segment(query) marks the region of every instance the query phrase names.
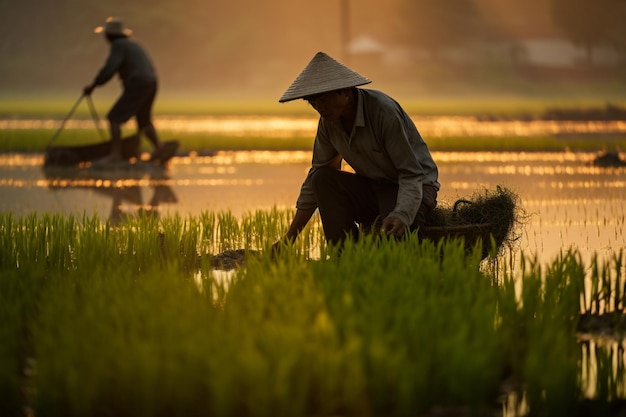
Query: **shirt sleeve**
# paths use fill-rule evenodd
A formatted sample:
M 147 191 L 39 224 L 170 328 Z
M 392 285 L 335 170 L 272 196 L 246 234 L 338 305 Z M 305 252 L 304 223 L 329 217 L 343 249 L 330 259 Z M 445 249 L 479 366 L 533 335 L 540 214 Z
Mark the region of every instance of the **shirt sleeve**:
M 311 177 L 319 168 L 329 166 L 339 170 L 341 166 L 342 157 L 332 145 L 328 138 L 323 121 L 318 122 L 318 128 L 313 147 L 312 165 L 302 185 L 296 205 L 297 208 L 308 209 L 317 208 L 318 205 L 317 200 L 311 185 Z
M 94 85 L 102 85 L 106 83 L 114 76 L 121 66 L 123 62 L 124 57 L 124 53 L 123 46 L 118 42 L 112 42 L 109 55 L 103 67 L 101 68 L 94 81 Z
M 387 117 L 383 123 L 383 142 L 385 150 L 388 155 L 398 174 L 398 182 L 399 188 L 395 206 L 390 215 L 399 218 L 407 226 L 411 225 L 421 204 L 423 193 L 422 185 L 425 177 L 424 171 L 414 147 L 424 142 L 414 126 L 403 114 L 396 114 L 391 117 Z

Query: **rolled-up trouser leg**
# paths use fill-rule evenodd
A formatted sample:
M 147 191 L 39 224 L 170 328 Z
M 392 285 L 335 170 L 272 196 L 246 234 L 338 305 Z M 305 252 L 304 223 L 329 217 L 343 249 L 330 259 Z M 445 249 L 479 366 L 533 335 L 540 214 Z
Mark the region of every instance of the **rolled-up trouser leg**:
M 348 237 L 357 240 L 359 231 L 356 223 L 371 223 L 380 213 L 376 194 L 369 179 L 355 174 L 330 168 L 319 168 L 314 174 L 311 180 L 312 186 L 317 198 L 319 211 L 326 239 L 329 243 L 338 244 Z

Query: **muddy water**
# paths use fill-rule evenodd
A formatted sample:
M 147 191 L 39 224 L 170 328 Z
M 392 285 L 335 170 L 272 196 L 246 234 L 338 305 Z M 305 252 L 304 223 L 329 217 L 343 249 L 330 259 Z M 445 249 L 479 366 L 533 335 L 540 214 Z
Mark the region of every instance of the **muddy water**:
M 57 170 L 43 170 L 43 155 L 0 155 L 0 211 L 23 215 L 31 213 L 97 214 L 112 221 L 143 211 L 154 211 L 163 216 L 171 214 L 196 215 L 205 210 L 217 211 L 230 210 L 236 217 L 250 211 L 293 207 L 302 181 L 308 169 L 311 156 L 309 152 L 237 152 L 219 154 L 209 157 L 176 157 L 167 170 Z M 439 198 L 443 203 L 451 203 L 458 198 L 468 197 L 477 191 L 503 185 L 518 193 L 527 216 L 518 248 L 528 254 L 536 254 L 540 262 L 548 262 L 566 248 L 577 248 L 588 258 L 594 252 L 606 257 L 626 247 L 625 222 L 626 202 L 626 168 L 598 168 L 589 166 L 596 154 L 586 153 L 458 153 L 443 152 L 432 154 L 439 165 L 442 188 Z

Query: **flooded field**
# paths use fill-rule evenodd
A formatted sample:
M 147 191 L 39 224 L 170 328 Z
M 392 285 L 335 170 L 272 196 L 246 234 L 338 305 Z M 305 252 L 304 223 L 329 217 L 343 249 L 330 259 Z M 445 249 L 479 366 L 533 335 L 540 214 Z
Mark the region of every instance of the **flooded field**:
M 43 154 L 0 154 L 0 211 L 10 211 L 18 215 L 33 213 L 96 214 L 115 222 L 126 216 L 148 211 L 164 215 L 196 215 L 205 210 L 216 211 L 229 210 L 236 216 L 252 211 L 273 208 L 293 208 L 302 181 L 309 167 L 311 156 L 309 152 L 221 152 L 213 156 L 199 157 L 175 157 L 167 169 L 109 171 L 105 170 L 43 169 Z M 519 194 L 526 217 L 519 248 L 527 254 L 536 254 L 541 262 L 547 262 L 569 247 L 580 249 L 586 257 L 595 252 L 606 257 L 626 247 L 625 227 L 626 197 L 626 168 L 594 168 L 590 163 L 597 154 L 581 153 L 435 152 L 433 156 L 439 165 L 442 188 L 438 199 L 444 204 L 452 204 L 456 199 L 470 197 L 473 193 L 503 185 Z
M 79 216 L 98 216 L 113 223 L 147 212 L 159 216 L 196 216 L 205 211 L 230 211 L 236 218 L 256 210 L 293 209 L 300 187 L 310 165 L 310 151 L 222 151 L 209 156 L 190 154 L 173 158 L 167 168 L 133 168 L 112 170 L 91 168 L 43 168 L 44 156 L 40 153 L 0 153 L 0 212 L 10 212 L 18 216 L 34 213 L 56 213 Z M 450 206 L 454 201 L 503 186 L 519 195 L 524 216 L 515 253 L 535 258 L 541 264 L 550 263 L 562 252 L 571 248 L 579 251 L 586 263 L 594 256 L 607 260 L 626 248 L 626 168 L 604 168 L 592 166 L 597 152 L 437 152 L 432 154 L 439 167 L 442 187 L 439 196 L 440 204 Z M 432 118 L 419 123 L 424 136 L 483 136 L 504 137 L 542 135 L 596 134 L 621 134 L 626 131 L 626 125 L 621 122 L 601 123 L 588 122 L 568 123 L 544 122 L 479 122 L 469 118 Z M 208 132 L 234 136 L 264 133 L 286 138 L 314 134 L 316 121 L 309 118 L 222 118 L 161 119 L 158 124 L 171 132 Z M 604 364 L 597 359 L 595 353 L 609 351 L 616 370 L 614 380 L 622 399 L 624 385 L 621 379 L 624 359 L 623 340 L 592 338 L 581 342 L 581 389 L 586 398 L 596 398 Z M 512 390 L 503 400 L 502 417 L 526 415 L 528 411 L 526 399 Z M 59 122 L 22 120 L 18 121 L 0 121 L 0 129 L 53 129 Z M 90 121 L 70 121 L 68 128 L 87 128 Z M 279 236 L 267 236 L 270 242 Z
M 240 151 L 236 152 L 218 152 L 211 156 L 180 156 L 173 159 L 167 169 L 104 170 L 43 169 L 43 154 L 0 154 L 0 211 L 10 211 L 18 215 L 39 212 L 97 215 L 115 222 L 126 216 L 146 210 L 164 215 L 196 215 L 203 211 L 230 210 L 236 217 L 251 211 L 274 208 L 293 208 L 302 181 L 309 167 L 311 155 L 308 151 L 275 152 Z M 529 254 L 536 254 L 544 262 L 571 246 L 590 256 L 594 252 L 606 255 L 625 248 L 626 168 L 601 168 L 590 165 L 597 154 L 589 152 L 442 152 L 432 153 L 440 169 L 441 192 L 438 199 L 445 204 L 500 185 L 506 186 L 518 194 L 527 215 L 519 247 Z M 620 137 L 626 132 L 626 122 L 622 121 L 479 120 L 473 117 L 413 117 L 424 138 L 451 137 L 490 137 L 501 138 L 526 137 L 566 137 L 582 135 L 601 138 Z M 243 116 L 184 117 L 158 117 L 155 124 L 168 135 L 201 133 L 230 137 L 313 137 L 317 124 L 316 117 Z M 60 122 L 56 120 L 0 119 L 0 129 L 56 129 Z M 68 120 L 64 129 L 94 129 L 94 120 Z M 602 149 L 602 141 L 598 140 L 598 150 Z M 107 127 L 100 120 L 103 131 Z
M 565 121 L 543 120 L 522 121 L 516 120 L 479 120 L 475 117 L 427 116 L 429 117 L 412 117 L 424 137 L 461 136 L 497 136 L 501 137 L 547 135 L 592 134 L 613 134 L 626 132 L 626 121 Z M 226 135 L 236 137 L 257 135 L 286 138 L 306 135 L 312 137 L 315 133 L 318 118 L 314 117 L 245 116 L 219 116 L 169 117 L 165 116 L 155 120 L 155 124 L 163 131 L 192 133 L 197 132 Z M 60 123 L 56 120 L 41 120 L 8 119 L 0 121 L 0 129 L 55 129 Z M 93 120 L 69 120 L 65 126 L 68 129 L 90 129 L 94 127 Z M 100 127 L 105 129 L 106 125 L 100 120 Z

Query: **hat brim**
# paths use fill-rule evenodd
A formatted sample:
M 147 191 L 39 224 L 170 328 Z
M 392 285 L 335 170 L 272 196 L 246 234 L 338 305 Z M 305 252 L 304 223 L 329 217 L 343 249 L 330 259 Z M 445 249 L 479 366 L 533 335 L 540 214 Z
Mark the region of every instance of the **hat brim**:
M 299 94 L 288 96 L 290 95 L 283 96 L 278 102 L 282 103 L 299 99 L 306 99 L 317 95 L 324 94 L 330 92 L 364 85 L 369 84 L 373 81 L 368 80 L 358 83 L 350 82 L 344 83 L 346 85 L 336 84 L 327 88 L 313 88 L 308 91 L 306 89 L 302 89 Z
M 104 33 L 108 35 L 119 35 L 128 36 L 132 35 L 133 31 L 131 29 L 125 28 L 120 32 L 106 32 L 105 26 L 99 26 L 95 28 L 94 29 L 93 33 L 97 34 Z
M 371 80 L 359 74 L 335 60 L 323 52 L 318 52 L 287 90 L 279 100 L 280 103 L 286 102 L 342 89 L 359 86 L 371 83 Z

